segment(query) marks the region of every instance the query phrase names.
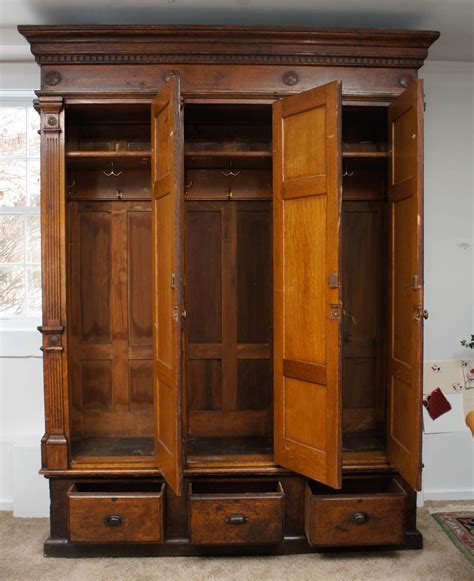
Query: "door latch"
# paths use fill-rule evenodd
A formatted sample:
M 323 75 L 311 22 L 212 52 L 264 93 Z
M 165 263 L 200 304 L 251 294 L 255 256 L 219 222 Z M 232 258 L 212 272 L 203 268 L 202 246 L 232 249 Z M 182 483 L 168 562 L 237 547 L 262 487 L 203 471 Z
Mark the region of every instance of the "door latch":
M 425 309 L 418 305 L 414 305 L 414 311 L 413 318 L 415 321 L 419 321 L 422 319 L 427 320 L 429 317 L 429 311 Z
M 342 303 L 338 303 L 336 304 L 332 304 L 330 305 L 329 314 L 329 319 L 332 320 L 341 320 L 342 310 Z

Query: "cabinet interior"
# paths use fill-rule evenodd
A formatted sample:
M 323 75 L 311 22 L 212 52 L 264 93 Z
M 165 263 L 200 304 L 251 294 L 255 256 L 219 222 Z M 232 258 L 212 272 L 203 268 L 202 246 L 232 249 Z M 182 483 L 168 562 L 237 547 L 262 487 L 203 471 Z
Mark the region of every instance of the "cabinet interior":
M 152 345 L 152 332 L 150 160 L 150 106 L 128 105 L 72 106 L 67 109 L 66 160 L 67 268 L 69 369 L 71 428 L 71 453 L 73 462 L 94 461 L 116 461 L 127 457 L 134 462 L 146 461 L 154 452 L 154 411 Z
M 186 430 L 188 459 L 190 463 L 223 456 L 235 461 L 241 456 L 272 457 L 272 315 L 271 162 L 271 108 L 267 106 L 196 106 L 185 109 L 185 302 L 187 314 L 186 331 Z
M 183 362 L 183 425 L 187 466 L 211 464 L 271 463 L 273 458 L 272 299 L 272 114 L 270 105 L 231 105 L 191 104 L 184 107 L 184 301 L 186 313 Z M 152 256 L 150 186 L 150 106 L 138 105 L 73 105 L 67 108 L 66 171 L 68 334 L 72 458 L 74 462 L 150 462 L 154 451 L 155 410 L 153 383 L 151 306 L 152 302 L 151 275 Z M 388 279 L 387 180 L 388 166 L 387 111 L 385 107 L 344 106 L 342 123 L 343 191 L 342 213 L 343 347 L 343 450 L 347 459 L 353 453 L 384 454 L 387 378 Z

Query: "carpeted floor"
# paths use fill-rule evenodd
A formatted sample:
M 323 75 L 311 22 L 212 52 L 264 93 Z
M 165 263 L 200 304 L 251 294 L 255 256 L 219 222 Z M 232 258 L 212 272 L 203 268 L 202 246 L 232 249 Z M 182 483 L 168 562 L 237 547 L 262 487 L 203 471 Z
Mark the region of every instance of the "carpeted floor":
M 0 512 L 0 579 L 6 581 L 34 581 L 59 580 L 78 581 L 126 580 L 195 581 L 245 580 L 272 581 L 339 580 L 343 581 L 368 580 L 408 581 L 412 580 L 461 581 L 474 579 L 474 570 L 429 513 L 443 511 L 473 510 L 473 503 L 459 502 L 451 503 L 429 502 L 419 512 L 419 528 L 425 539 L 425 550 L 376 553 L 351 553 L 298 555 L 277 557 L 239 558 L 163 558 L 133 559 L 45 559 L 42 554 L 42 544 L 48 532 L 48 519 L 25 519 L 13 518 L 11 513 Z

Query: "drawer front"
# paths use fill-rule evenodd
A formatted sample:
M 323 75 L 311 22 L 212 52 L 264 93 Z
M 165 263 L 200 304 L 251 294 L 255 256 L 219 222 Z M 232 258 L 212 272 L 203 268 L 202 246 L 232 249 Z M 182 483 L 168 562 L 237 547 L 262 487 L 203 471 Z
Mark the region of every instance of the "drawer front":
M 91 493 L 85 494 L 72 491 L 69 495 L 69 522 L 70 542 L 101 542 L 105 543 L 116 542 L 161 542 L 163 535 L 163 503 L 162 492 L 156 493 L 103 493 L 97 494 Z
M 191 542 L 195 544 L 226 544 L 277 543 L 283 541 L 284 497 L 283 493 L 269 493 L 271 494 L 228 495 L 224 494 L 212 495 L 190 495 L 190 518 Z
M 312 495 L 308 487 L 306 493 L 306 531 L 308 539 L 311 545 L 328 546 L 382 545 L 403 544 L 405 536 L 405 501 L 406 495 L 402 489 L 392 493 L 322 496 Z

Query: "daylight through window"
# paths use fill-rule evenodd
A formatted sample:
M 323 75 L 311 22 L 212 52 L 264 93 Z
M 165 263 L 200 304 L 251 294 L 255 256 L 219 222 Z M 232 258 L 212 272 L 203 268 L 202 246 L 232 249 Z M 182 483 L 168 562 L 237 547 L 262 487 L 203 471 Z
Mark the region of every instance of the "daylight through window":
M 23 316 L 37 316 L 41 310 L 40 234 L 40 225 L 39 204 L 40 200 L 39 123 L 39 116 L 30 105 L 16 107 L 0 107 L 0 317 Z

